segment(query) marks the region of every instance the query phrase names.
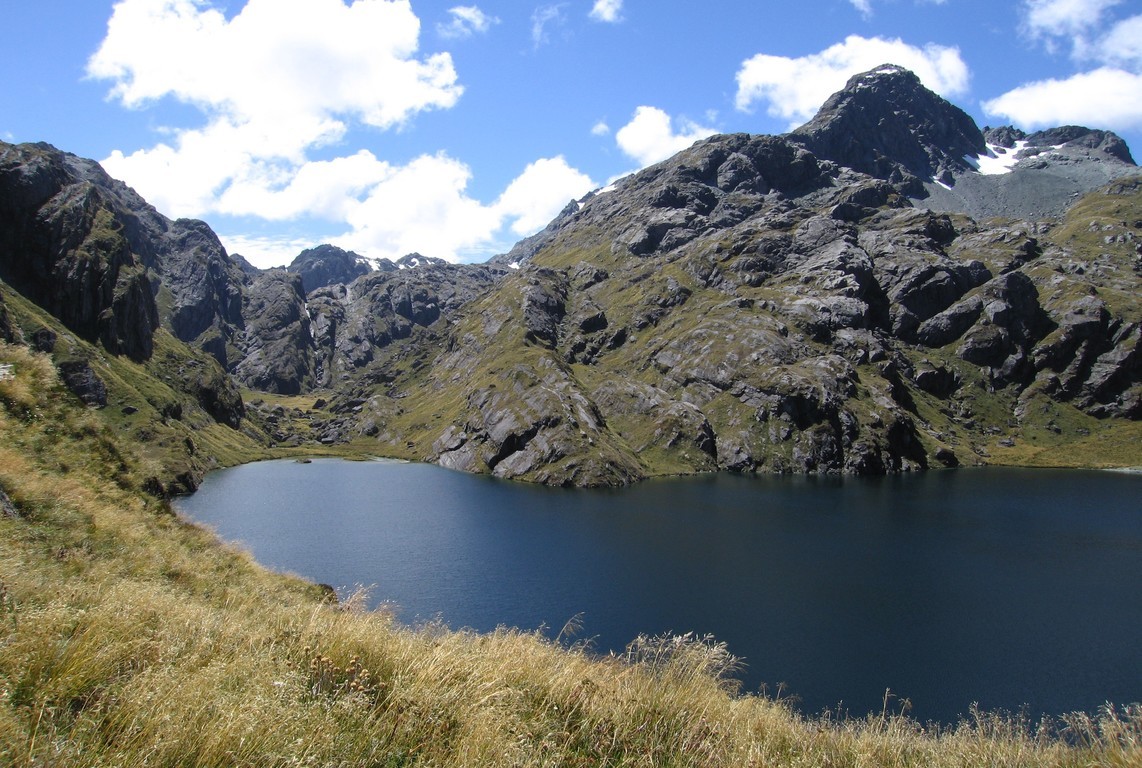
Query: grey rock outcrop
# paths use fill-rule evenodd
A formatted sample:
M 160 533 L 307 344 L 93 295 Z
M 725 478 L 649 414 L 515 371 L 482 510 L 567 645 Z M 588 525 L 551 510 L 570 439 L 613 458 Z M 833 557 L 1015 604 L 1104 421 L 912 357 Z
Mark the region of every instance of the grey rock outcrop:
M 298 394 L 313 388 L 315 381 L 314 347 L 301 276 L 297 274 L 280 270 L 270 270 L 252 281 L 245 294 L 244 316 L 249 318 L 245 331 L 244 355 L 232 371 L 243 384 L 253 389 L 280 394 Z
M 288 271 L 299 274 L 306 294 L 324 287 L 337 284 L 347 284 L 371 271 L 368 264 L 356 253 L 326 244 L 302 251 L 288 266 Z
M 56 316 L 84 339 L 101 342 L 109 351 L 143 361 L 151 354 L 153 333 L 158 324 L 158 311 L 148 278 L 146 257 L 131 247 L 132 232 L 125 221 L 122 198 L 145 205 L 126 188 L 110 180 L 95 164 L 64 154 L 47 145 L 12 145 L 0 143 L 0 278 Z
M 95 373 L 87 361 L 75 360 L 73 361 L 61 361 L 57 366 L 62 381 L 68 389 L 87 405 L 104 408 L 107 404 L 107 392 L 105 384 Z

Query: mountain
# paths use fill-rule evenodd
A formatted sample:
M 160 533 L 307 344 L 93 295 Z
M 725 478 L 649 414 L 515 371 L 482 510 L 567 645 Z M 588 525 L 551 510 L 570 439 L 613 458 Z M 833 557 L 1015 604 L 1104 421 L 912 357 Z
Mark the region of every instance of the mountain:
M 922 86 L 917 76 L 899 66 L 885 65 L 850 79 L 844 89 L 830 97 L 811 121 L 793 131 L 789 137 L 821 157 L 869 175 L 891 181 L 907 193 L 922 194 L 924 182 L 934 179 L 947 181 L 972 168 L 967 158 L 987 153 L 984 135 L 969 115 Z
M 1142 178 L 1122 140 L 1107 132 L 1069 126 L 1028 136 L 1012 128 L 979 130 L 964 112 L 929 91 L 908 71 L 887 65 L 852 78 L 809 123 L 784 136 L 719 135 L 567 206 L 546 229 L 484 265 L 453 265 L 415 254 L 368 270 L 358 256 L 326 245 L 301 254 L 288 270 L 254 271 L 228 256 L 202 222 L 168 221 L 89 162 L 35 144 L 0 148 L 0 279 L 109 352 L 147 359 L 147 335 L 165 332 L 214 358 L 235 380 L 255 390 L 298 396 L 291 410 L 252 403 L 243 418 L 280 444 L 353 442 L 364 450 L 548 484 L 619 484 L 654 475 L 717 471 L 885 473 L 963 462 L 1142 464 L 1133 442 L 1142 408 L 1138 229 L 1142 228 Z M 73 309 L 52 299 L 63 290 L 92 297 Z

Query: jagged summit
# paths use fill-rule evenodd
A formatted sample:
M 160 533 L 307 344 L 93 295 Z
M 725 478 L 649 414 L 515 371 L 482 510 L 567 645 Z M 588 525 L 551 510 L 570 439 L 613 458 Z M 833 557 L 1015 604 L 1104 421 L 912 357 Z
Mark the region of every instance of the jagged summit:
M 288 271 L 301 275 L 304 289 L 307 293 L 326 286 L 337 284 L 347 284 L 370 271 L 369 263 L 360 255 L 329 244 L 324 244 L 302 251 L 288 267 Z
M 908 194 L 921 195 L 925 181 L 971 170 L 964 157 L 985 154 L 987 150 L 983 134 L 969 115 L 925 87 L 914 73 L 895 65 L 887 64 L 851 77 L 844 89 L 830 97 L 812 120 L 791 132 L 788 136 L 823 158 L 899 185 Z
M 391 263 L 399 270 L 412 269 L 425 266 L 441 266 L 449 264 L 446 260 L 438 257 L 425 256 L 417 252 L 412 252 Z

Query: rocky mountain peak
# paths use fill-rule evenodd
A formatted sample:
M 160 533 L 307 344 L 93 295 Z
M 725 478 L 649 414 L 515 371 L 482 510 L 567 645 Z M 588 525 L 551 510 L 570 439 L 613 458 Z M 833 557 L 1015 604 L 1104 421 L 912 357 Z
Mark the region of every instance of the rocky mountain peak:
M 351 283 L 354 279 L 370 272 L 370 267 L 364 258 L 354 252 L 345 250 L 329 244 L 324 244 L 302 251 L 289 265 L 288 270 L 300 275 L 306 293 L 331 285 Z
M 416 252 L 412 252 L 402 257 L 395 262 L 396 268 L 401 270 L 427 266 L 443 266 L 448 264 L 447 261 L 438 257 L 432 257 L 424 256 Z
M 984 136 L 970 116 L 924 86 L 915 74 L 899 66 L 886 64 L 850 78 L 844 89 L 829 98 L 811 121 L 791 132 L 790 138 L 804 145 L 817 156 L 897 184 L 910 194 L 923 195 L 923 182 L 936 178 L 950 178 L 950 174 L 970 170 L 963 156 L 976 156 L 987 152 Z

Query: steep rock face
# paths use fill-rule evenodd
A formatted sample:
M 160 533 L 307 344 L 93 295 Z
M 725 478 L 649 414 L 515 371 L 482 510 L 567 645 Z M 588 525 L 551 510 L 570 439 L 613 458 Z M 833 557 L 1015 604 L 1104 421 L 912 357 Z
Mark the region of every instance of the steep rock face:
M 314 349 L 301 275 L 280 270 L 270 270 L 252 281 L 245 294 L 244 316 L 248 317 L 244 355 L 232 371 L 243 384 L 253 389 L 280 394 L 298 394 L 313 387 L 315 379 Z
M 390 270 L 371 272 L 346 285 L 333 285 L 311 292 L 307 298 L 315 350 L 315 375 L 320 386 L 339 386 L 363 376 L 381 381 L 393 379 L 393 354 L 399 359 L 416 343 L 439 343 L 438 331 L 458 309 L 478 296 L 506 272 L 502 269 L 489 266 L 453 265 L 419 258 L 420 266 L 396 265 Z
M 110 354 L 153 365 L 160 350 L 156 338 L 164 325 L 176 338 L 192 342 L 223 363 L 236 363 L 241 332 L 241 299 L 244 276 L 239 266 L 228 258 L 214 233 L 201 221 L 165 219 L 125 184 L 111 179 L 95 162 L 66 154 L 46 144 L 0 145 L 0 279 L 58 319 L 77 337 L 99 345 Z M 164 383 L 193 398 L 213 420 L 237 430 L 245 412 L 236 386 L 220 366 L 195 360 L 193 371 L 178 362 L 171 363 L 181 372 L 164 371 Z M 69 359 L 74 343 L 58 349 L 54 330 L 35 326 L 9 329 L 12 338 L 31 342 L 37 350 L 58 355 L 62 377 L 83 400 L 99 407 L 122 395 L 121 382 L 102 381 L 87 362 Z M 176 413 L 161 403 L 156 406 L 165 420 Z
M 984 154 L 986 150 L 983 134 L 967 114 L 922 86 L 916 75 L 898 66 L 884 65 L 850 79 L 843 90 L 830 97 L 811 121 L 793 131 L 790 137 L 801 142 L 817 156 L 875 177 L 891 181 L 910 194 L 921 195 L 924 182 L 934 178 L 950 179 L 952 173 L 968 171 L 969 167 L 963 157 Z
M 338 284 L 347 284 L 370 271 L 369 267 L 358 254 L 329 245 L 322 245 L 301 252 L 289 265 L 288 271 L 299 274 L 306 294 L 327 286 Z
M 0 277 L 59 318 L 72 330 L 89 340 L 101 342 L 109 351 L 141 360 L 152 354 L 152 334 L 158 323 L 158 311 L 151 290 L 144 258 L 132 249 L 116 196 L 109 189 L 110 179 L 46 145 L 0 145 Z
M 16 340 L 17 335 L 9 316 L 4 300 L 3 294 L 0 292 L 0 341 L 11 343 Z
M 170 223 L 166 237 L 161 239 L 156 269 L 161 275 L 163 288 L 170 293 L 168 322 L 176 337 L 208 352 L 226 368 L 232 369 L 242 357 L 243 289 L 250 279 L 240 266 L 229 258 L 215 233 L 202 221 L 181 219 Z
M 111 179 L 97 163 L 66 154 L 48 145 L 0 145 L 0 276 L 86 339 L 99 341 L 111 352 L 142 360 L 151 356 L 153 332 L 162 321 L 182 340 L 195 343 L 227 366 L 236 363 L 235 343 L 241 324 L 241 286 L 246 279 L 240 267 L 227 256 L 216 235 L 202 222 L 189 220 L 169 221 L 123 183 Z

